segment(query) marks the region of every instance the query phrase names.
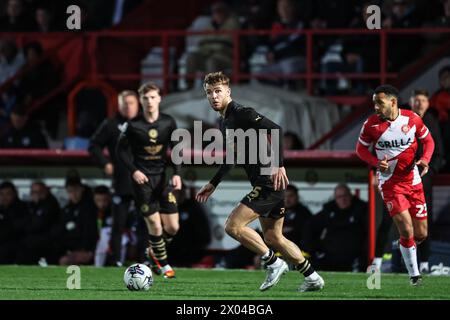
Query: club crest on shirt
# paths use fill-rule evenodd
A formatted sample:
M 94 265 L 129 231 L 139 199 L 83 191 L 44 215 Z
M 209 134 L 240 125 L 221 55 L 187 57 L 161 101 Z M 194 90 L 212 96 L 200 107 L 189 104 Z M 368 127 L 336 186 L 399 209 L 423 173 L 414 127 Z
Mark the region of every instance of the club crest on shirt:
M 152 139 L 156 139 L 158 135 L 158 131 L 155 129 L 150 129 L 148 133 L 149 137 Z
M 404 134 L 409 133 L 407 132 L 411 129 L 410 128 L 408 124 L 406 124 L 402 126 L 401 129 L 401 130 Z

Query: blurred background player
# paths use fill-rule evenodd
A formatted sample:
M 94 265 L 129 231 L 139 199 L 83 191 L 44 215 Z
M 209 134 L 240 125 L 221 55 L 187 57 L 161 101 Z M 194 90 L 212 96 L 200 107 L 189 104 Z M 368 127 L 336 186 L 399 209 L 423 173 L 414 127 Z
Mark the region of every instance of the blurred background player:
M 152 83 L 148 83 L 141 86 L 139 90 L 139 95 L 143 113 L 130 121 L 124 126 L 117 145 L 117 155 L 132 175 L 132 184 L 137 208 L 144 217 L 148 229 L 150 246 L 148 252 L 156 267 L 168 278 L 173 278 L 176 274 L 167 261 L 167 247 L 179 229 L 179 219 L 176 199 L 166 182 L 166 155 L 168 147 L 172 146 L 171 137 L 172 132 L 177 128 L 175 121 L 172 117 L 159 111 L 161 99 L 159 87 Z M 179 175 L 180 167 L 174 165 L 174 174 L 170 180 L 173 190 L 181 190 L 181 179 Z
M 282 275 L 289 269 L 285 261 L 277 257 L 271 247 L 278 251 L 296 267 L 305 277 L 304 283 L 299 287 L 300 292 L 321 290 L 324 285 L 324 281 L 314 270 L 310 263 L 303 256 L 298 246 L 283 236 L 282 231 L 285 211 L 284 198 L 284 191 L 289 183 L 283 163 L 283 149 L 281 127 L 259 114 L 253 109 L 240 105 L 231 99 L 230 79 L 221 72 L 206 74 L 204 85 L 206 96 L 213 110 L 219 112 L 222 119 L 221 126 L 227 138 L 227 144 L 231 142 L 232 148 L 236 147 L 234 140 L 228 141 L 229 129 L 272 129 L 279 130 L 278 154 L 280 159 L 279 168 L 272 168 L 276 172 L 271 175 L 263 175 L 261 171 L 265 166 L 267 170 L 270 165 L 262 165 L 259 158 L 256 164 L 250 164 L 248 158 L 250 148 L 248 142 L 245 147 L 246 162 L 242 165 L 253 188 L 249 194 L 245 196 L 229 216 L 225 226 L 225 232 L 249 249 L 260 255 L 267 269 L 266 279 L 260 287 L 261 292 L 277 284 Z M 215 175 L 197 194 L 196 199 L 200 202 L 206 202 L 213 193 L 222 179 L 232 168 L 233 164 L 223 163 Z M 246 225 L 259 218 L 262 229 L 264 239 L 254 230 Z
M 121 240 L 132 205 L 132 194 L 131 177 L 126 167 L 122 162 L 118 161 L 115 150 L 120 133 L 120 129 L 126 125 L 126 122 L 136 117 L 139 112 L 139 100 L 136 92 L 129 90 L 124 90 L 118 96 L 118 111 L 114 117 L 105 120 L 90 139 L 89 152 L 98 165 L 103 169 L 106 175 L 112 177 L 112 184 L 114 191 L 111 208 L 113 220 L 111 240 L 112 259 L 115 264 L 121 266 L 123 263 L 121 248 L 122 247 Z M 106 147 L 109 153 L 109 159 L 104 155 L 103 150 Z
M 428 129 L 418 115 L 412 111 L 398 108 L 398 90 L 390 85 L 383 85 L 376 88 L 373 97 L 374 106 L 376 114 L 368 118 L 364 124 L 357 143 L 356 152 L 362 160 L 377 168 L 378 187 L 384 202 L 400 234 L 399 247 L 409 273 L 411 285 L 419 285 L 422 279 L 418 268 L 416 246 L 426 239 L 428 234 L 427 217 L 427 208 L 421 180 L 421 176 L 425 175 L 429 169 L 429 164 L 434 148 L 434 142 Z M 415 157 L 418 146 L 417 139 L 420 139 L 423 144 L 423 154 L 419 161 L 415 161 Z M 372 155 L 368 148 L 373 144 L 377 155 Z M 420 174 L 418 166 L 422 169 Z

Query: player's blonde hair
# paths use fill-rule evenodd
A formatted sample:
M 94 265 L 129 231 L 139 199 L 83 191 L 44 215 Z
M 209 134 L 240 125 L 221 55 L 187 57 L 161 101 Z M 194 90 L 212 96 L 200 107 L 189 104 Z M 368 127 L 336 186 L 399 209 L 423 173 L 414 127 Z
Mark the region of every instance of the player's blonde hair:
M 204 82 L 203 87 L 206 88 L 206 85 L 215 85 L 220 84 L 224 85 L 229 86 L 230 82 L 230 79 L 221 71 L 217 72 L 215 72 L 207 74 L 204 79 Z

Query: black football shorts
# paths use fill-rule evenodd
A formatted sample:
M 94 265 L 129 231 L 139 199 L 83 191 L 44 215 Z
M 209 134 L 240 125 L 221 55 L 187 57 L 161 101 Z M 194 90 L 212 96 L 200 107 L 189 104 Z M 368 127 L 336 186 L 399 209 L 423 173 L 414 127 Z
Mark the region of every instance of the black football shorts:
M 150 180 L 147 183 L 140 185 L 136 183 L 133 178 L 132 184 L 137 208 L 144 217 L 147 217 L 157 212 L 164 214 L 170 214 L 177 213 L 178 211 L 176 199 L 170 188 L 166 182 L 165 173 L 160 175 L 149 175 L 146 177 Z
M 276 191 L 273 188 L 265 186 L 254 186 L 253 190 L 242 199 L 241 203 L 247 206 L 253 210 L 262 217 L 267 218 L 278 219 L 284 217 L 285 210 L 284 199 L 284 190 Z

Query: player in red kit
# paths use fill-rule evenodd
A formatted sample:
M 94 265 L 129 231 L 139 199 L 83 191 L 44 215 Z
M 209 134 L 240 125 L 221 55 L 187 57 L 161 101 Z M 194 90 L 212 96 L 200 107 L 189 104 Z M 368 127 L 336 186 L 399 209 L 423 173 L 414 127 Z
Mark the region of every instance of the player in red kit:
M 427 222 L 427 209 L 422 184 L 421 177 L 427 173 L 428 165 L 434 150 L 434 142 L 428 129 L 417 114 L 409 110 L 399 109 L 398 104 L 398 90 L 391 85 L 381 85 L 375 91 L 373 97 L 374 106 L 376 114 L 368 118 L 364 124 L 359 137 L 356 148 L 357 155 L 364 161 L 377 168 L 378 187 L 384 202 L 400 234 L 399 246 L 410 277 L 410 284 L 415 285 L 421 284 L 421 278 L 417 263 L 416 244 L 420 244 L 427 236 L 428 229 Z M 417 162 L 415 155 L 418 145 L 417 139 L 421 140 L 424 149 L 423 156 Z M 375 156 L 368 150 L 372 144 L 377 155 Z

